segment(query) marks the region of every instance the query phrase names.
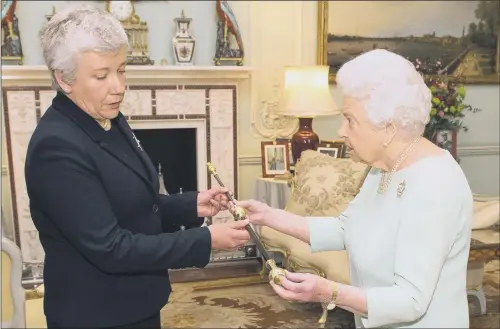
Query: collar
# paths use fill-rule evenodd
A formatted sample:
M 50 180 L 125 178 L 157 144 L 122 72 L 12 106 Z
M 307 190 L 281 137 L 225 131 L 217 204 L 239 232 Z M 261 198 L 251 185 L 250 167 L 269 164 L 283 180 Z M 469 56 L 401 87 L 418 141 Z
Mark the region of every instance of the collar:
M 52 106 L 58 111 L 69 118 L 85 131 L 94 141 L 98 142 L 103 141 L 106 137 L 106 132 L 97 121 L 93 118 L 76 104 L 68 97 L 61 92 L 57 92 L 57 93 L 52 102 Z M 117 118 L 110 120 L 118 124 L 125 119 L 120 111 Z

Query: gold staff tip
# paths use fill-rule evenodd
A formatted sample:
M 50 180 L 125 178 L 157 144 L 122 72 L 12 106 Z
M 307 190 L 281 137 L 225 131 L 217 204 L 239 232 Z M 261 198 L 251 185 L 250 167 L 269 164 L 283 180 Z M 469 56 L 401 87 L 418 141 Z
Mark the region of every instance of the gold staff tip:
M 210 173 L 213 174 L 216 172 L 216 169 L 214 165 L 209 162 L 207 163 L 207 167 Z
M 282 278 L 280 277 L 286 277 L 286 274 L 284 269 L 278 267 L 273 259 L 269 259 L 266 263 L 270 268 L 270 271 L 268 275 L 269 280 L 274 282 L 277 286 L 282 284 Z
M 247 214 L 246 210 L 244 208 L 237 206 L 236 206 L 233 213 L 234 217 L 237 221 L 240 220 L 244 220 L 246 218 Z

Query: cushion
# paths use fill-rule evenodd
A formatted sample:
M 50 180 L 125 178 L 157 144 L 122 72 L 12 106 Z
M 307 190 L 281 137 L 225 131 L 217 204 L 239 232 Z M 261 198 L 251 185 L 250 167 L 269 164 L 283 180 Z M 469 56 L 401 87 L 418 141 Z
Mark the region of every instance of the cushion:
M 290 238 L 292 246 L 291 247 L 292 253 L 290 258 L 292 259 L 300 265 L 306 267 L 312 267 L 320 270 L 324 273 L 326 278 L 340 283 L 347 284 L 350 282 L 349 273 L 348 254 L 344 251 L 328 251 L 311 253 L 309 245 L 304 242 L 294 238 Z
M 319 216 L 337 216 L 346 208 L 348 204 L 357 194 L 370 169 L 368 165 L 354 161 L 350 159 L 336 158 L 314 151 L 303 151 L 300 160 L 296 165 L 294 177 L 291 182 L 292 188 L 289 201 L 285 209 L 290 212 L 306 217 Z M 260 231 L 262 240 L 270 246 L 280 248 L 291 253 L 289 260 L 296 263 L 302 267 L 301 271 L 307 271 L 308 266 L 322 271 L 328 279 L 343 283 L 349 284 L 349 273 L 348 256 L 345 251 L 334 251 L 311 253 L 309 245 L 297 239 L 279 232 L 268 227 L 261 227 Z
M 368 165 L 348 159 L 342 158 L 336 158 L 311 150 L 302 152 L 300 160 L 296 165 L 296 172 L 295 176 L 292 180 L 292 190 L 290 195 L 290 199 L 286 207 L 287 211 L 303 216 L 337 216 L 346 208 L 348 204 L 358 193 L 362 184 L 370 169 Z
M 474 211 L 472 227 L 473 230 L 482 229 L 488 228 L 498 223 L 500 219 L 500 199 L 485 199 L 474 196 Z
M 292 237 L 284 234 L 280 232 L 266 226 L 262 226 L 260 229 L 260 237 L 263 242 L 269 246 L 272 247 L 283 249 L 283 252 L 287 250 L 291 250 L 292 244 L 293 244 Z

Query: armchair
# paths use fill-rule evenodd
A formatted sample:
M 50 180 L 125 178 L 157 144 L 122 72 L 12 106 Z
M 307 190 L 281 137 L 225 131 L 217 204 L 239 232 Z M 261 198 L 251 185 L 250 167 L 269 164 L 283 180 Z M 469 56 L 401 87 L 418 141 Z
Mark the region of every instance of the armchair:
M 43 285 L 34 290 L 25 290 L 22 285 L 22 257 L 20 249 L 14 242 L 3 236 L 2 237 L 2 307 L 1 328 L 46 328 L 46 322 L 43 310 Z
M 348 204 L 358 193 L 360 188 L 370 169 L 368 165 L 347 159 L 334 158 L 316 151 L 309 150 L 302 152 L 301 157 L 295 168 L 295 175 L 290 183 L 292 188 L 289 201 L 284 210 L 306 217 L 321 216 L 337 216 L 346 208 Z M 260 230 L 260 237 L 267 250 L 282 254 L 284 261 L 284 265 L 289 271 L 313 273 L 337 282 L 349 284 L 349 265 L 347 251 L 335 251 L 311 253 L 309 245 L 295 238 L 285 235 L 264 225 Z M 321 327 L 325 325 L 327 317 L 327 310 L 323 308 L 323 313 L 318 321 Z
M 2 311 L 1 328 L 25 328 L 25 297 L 24 290 L 21 284 L 22 274 L 22 258 L 20 250 L 16 244 L 10 240 L 2 236 Z

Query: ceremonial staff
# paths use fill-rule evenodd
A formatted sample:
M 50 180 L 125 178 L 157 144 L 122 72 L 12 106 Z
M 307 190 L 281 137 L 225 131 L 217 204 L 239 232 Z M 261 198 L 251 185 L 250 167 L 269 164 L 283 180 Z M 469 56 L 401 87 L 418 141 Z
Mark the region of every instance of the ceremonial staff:
M 257 234 L 255 232 L 250 224 L 245 226 L 245 227 L 265 261 L 266 265 L 270 267 L 269 277 L 275 284 L 279 285 L 281 284 L 281 280 L 280 276 L 285 276 L 285 272 L 284 269 L 278 267 L 275 262 L 271 257 L 267 250 L 266 250 Z M 232 213 L 233 217 L 236 221 L 240 220 L 244 220 L 247 216 L 245 209 L 236 205 L 236 201 L 233 196 L 233 192 L 226 192 L 226 195 L 233 206 L 233 210 Z M 221 187 L 225 187 L 217 173 L 215 167 L 210 162 L 206 164 L 211 176 L 212 174 Z

